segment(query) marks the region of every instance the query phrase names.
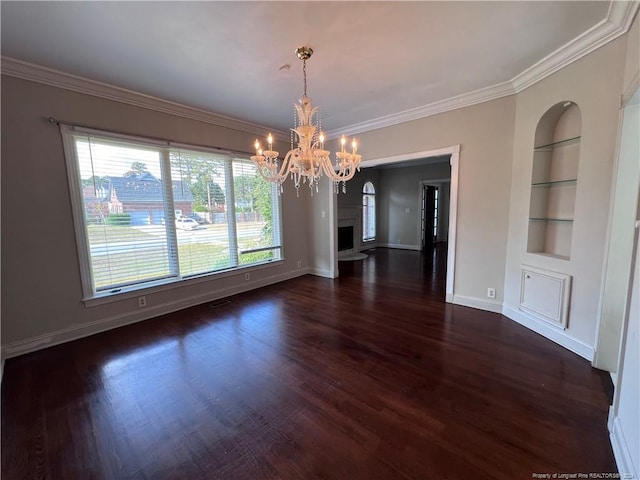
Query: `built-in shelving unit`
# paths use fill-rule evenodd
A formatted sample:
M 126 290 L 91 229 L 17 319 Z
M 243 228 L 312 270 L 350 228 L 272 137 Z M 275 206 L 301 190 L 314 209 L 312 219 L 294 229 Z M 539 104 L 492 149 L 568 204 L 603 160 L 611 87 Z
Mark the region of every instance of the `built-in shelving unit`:
M 581 119 L 578 106 L 572 102 L 561 102 L 550 108 L 539 121 L 536 131 L 533 155 L 527 252 L 565 259 L 570 259 L 576 191 L 578 184 L 578 168 L 579 164 Z

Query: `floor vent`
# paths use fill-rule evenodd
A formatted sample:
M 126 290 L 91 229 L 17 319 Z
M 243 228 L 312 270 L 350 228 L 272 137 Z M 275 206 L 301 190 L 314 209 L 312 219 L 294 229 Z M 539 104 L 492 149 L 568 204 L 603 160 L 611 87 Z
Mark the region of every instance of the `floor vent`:
M 219 307 L 227 305 L 231 303 L 230 300 L 224 299 L 223 300 L 219 300 L 211 303 L 209 305 L 210 308 L 219 308 Z

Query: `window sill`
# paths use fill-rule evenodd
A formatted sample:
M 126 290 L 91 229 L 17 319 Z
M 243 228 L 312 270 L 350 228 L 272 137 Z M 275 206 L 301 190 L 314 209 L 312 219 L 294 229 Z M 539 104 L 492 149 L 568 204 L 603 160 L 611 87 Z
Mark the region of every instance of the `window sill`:
M 284 263 L 284 259 L 280 259 L 259 264 L 237 267 L 231 270 L 205 274 L 185 279 L 165 279 L 133 286 L 123 287 L 117 293 L 105 292 L 101 292 L 93 296 L 85 298 L 82 300 L 86 308 L 112 303 L 123 301 L 144 295 L 148 295 L 164 291 L 191 286 L 220 279 L 238 276 L 242 276 L 250 271 L 255 271 L 275 267 Z M 243 282 L 247 281 L 242 279 Z

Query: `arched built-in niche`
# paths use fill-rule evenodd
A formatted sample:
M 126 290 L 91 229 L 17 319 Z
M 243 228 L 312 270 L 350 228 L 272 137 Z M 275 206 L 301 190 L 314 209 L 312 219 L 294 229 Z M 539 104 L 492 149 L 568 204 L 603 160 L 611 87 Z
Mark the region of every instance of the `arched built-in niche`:
M 579 108 L 575 103 L 567 101 L 555 104 L 542 116 L 536 129 L 534 144 L 530 201 L 527 252 L 547 255 L 566 260 L 570 260 L 576 190 L 578 182 L 578 171 L 580 152 L 581 124 L 581 116 Z

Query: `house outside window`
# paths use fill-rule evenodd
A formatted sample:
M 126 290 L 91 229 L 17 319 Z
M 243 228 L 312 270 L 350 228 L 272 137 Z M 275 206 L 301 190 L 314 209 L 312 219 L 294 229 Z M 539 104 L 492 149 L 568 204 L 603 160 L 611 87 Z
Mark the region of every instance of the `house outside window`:
M 366 242 L 375 240 L 376 233 L 375 212 L 375 189 L 372 182 L 369 181 L 364 184 L 363 189 L 362 206 L 363 204 L 362 217 L 362 238 L 363 242 Z
M 275 187 L 261 178 L 250 160 L 240 155 L 144 139 L 126 137 L 63 125 L 62 131 L 69 174 L 85 299 L 110 295 L 123 291 L 185 280 L 197 276 L 210 275 L 251 265 L 281 260 L 280 200 Z

